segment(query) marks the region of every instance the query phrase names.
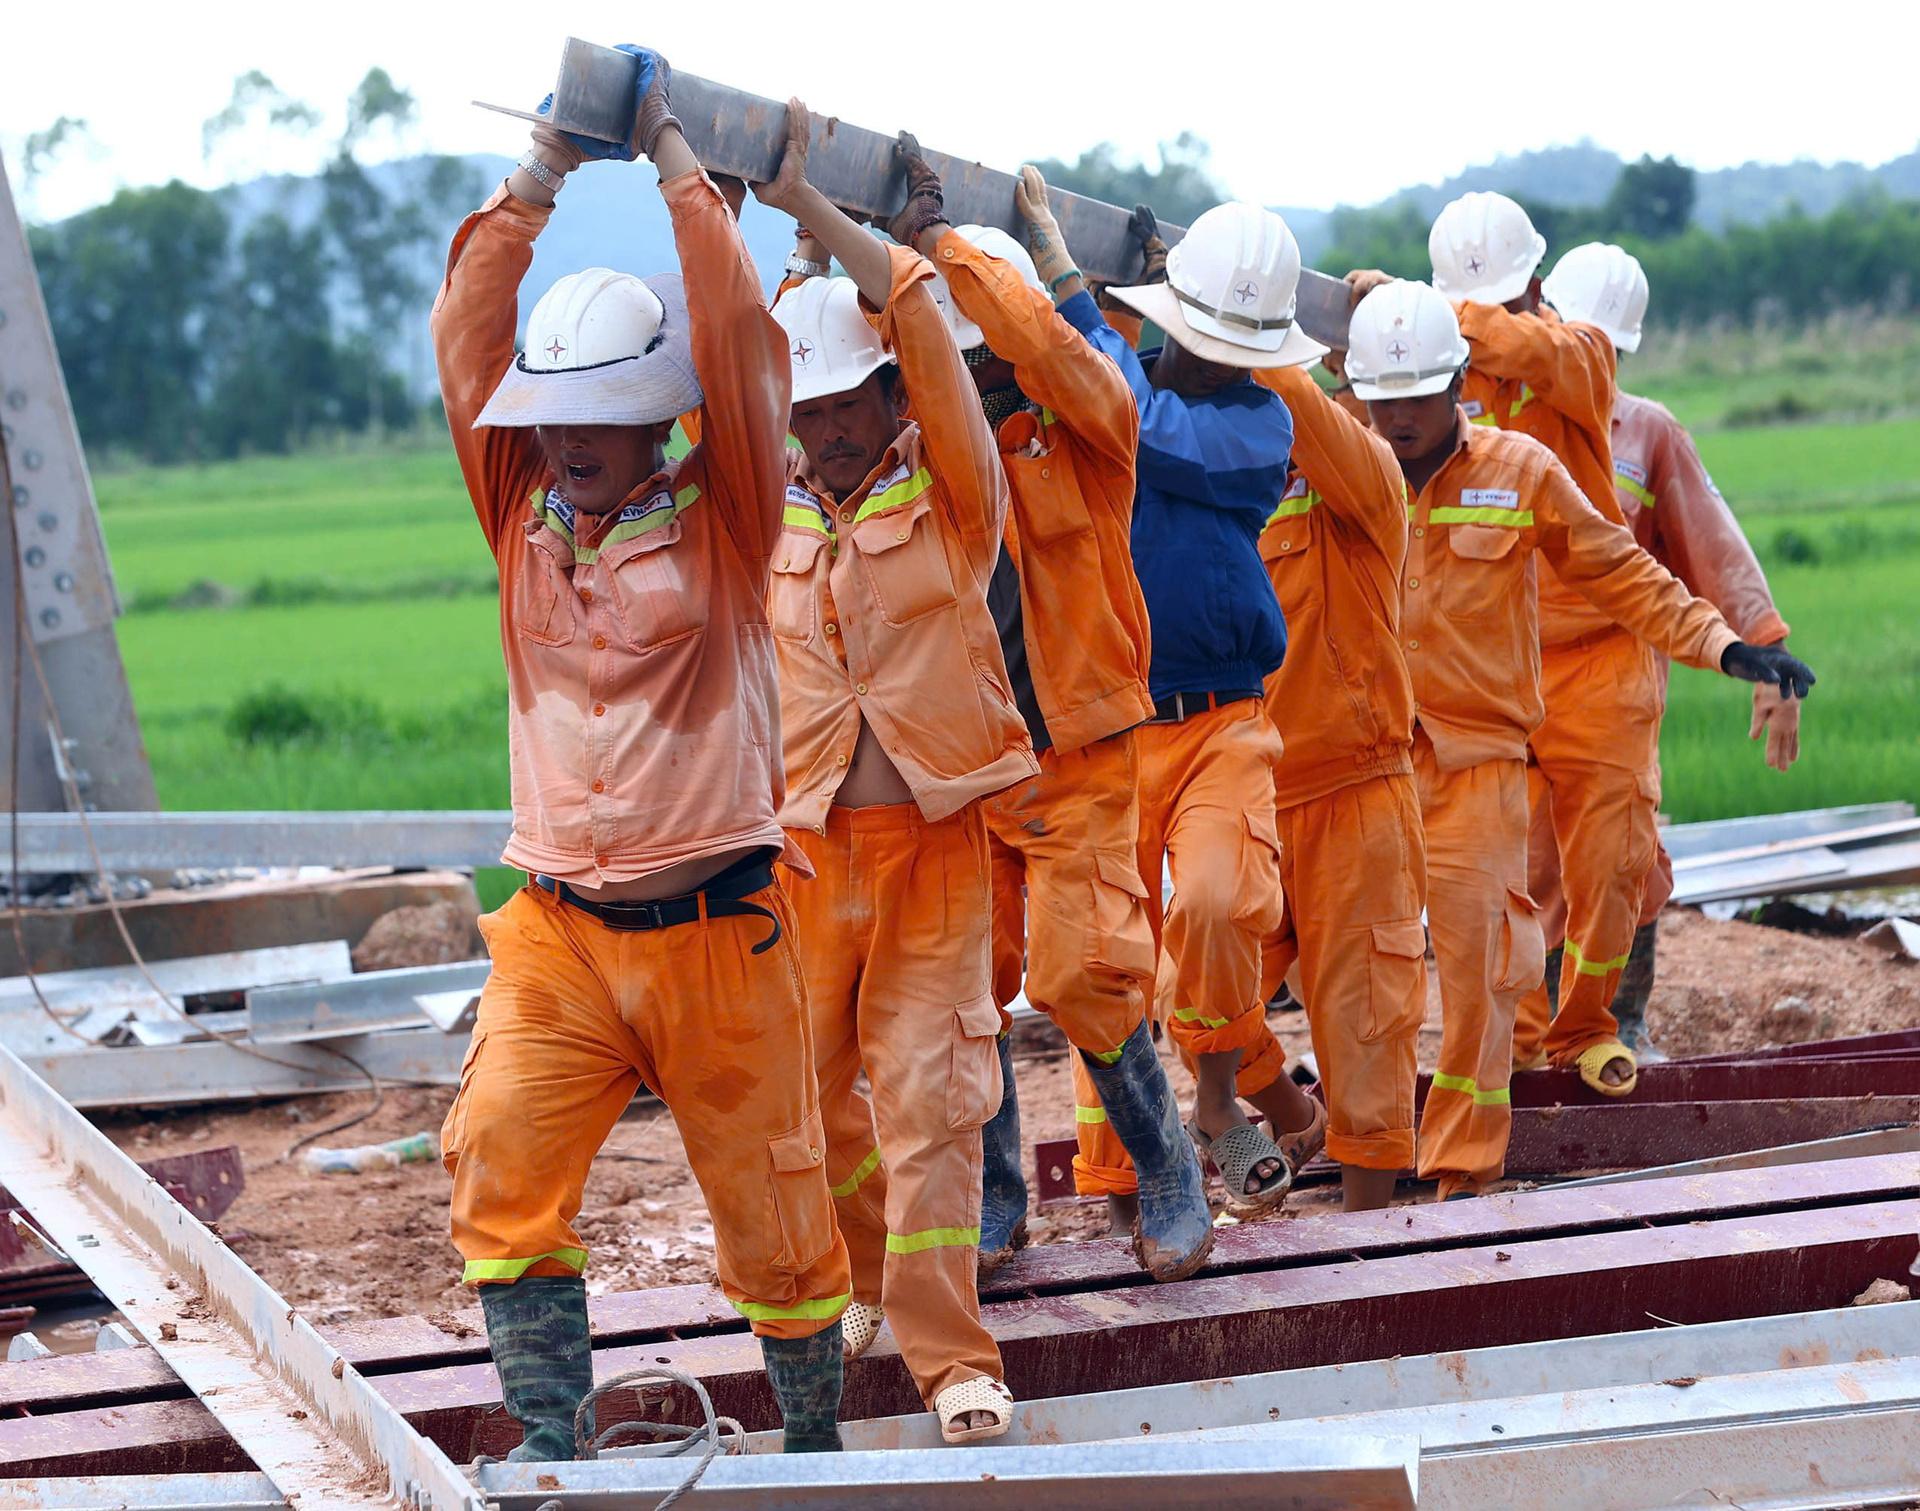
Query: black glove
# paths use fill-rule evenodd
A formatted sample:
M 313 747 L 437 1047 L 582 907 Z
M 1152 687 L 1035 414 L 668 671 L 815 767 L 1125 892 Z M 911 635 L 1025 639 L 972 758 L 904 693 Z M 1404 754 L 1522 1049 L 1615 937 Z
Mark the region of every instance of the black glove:
M 1130 218 L 1129 231 L 1140 242 L 1143 253 L 1143 268 L 1139 280 L 1143 284 L 1157 283 L 1165 280 L 1168 248 L 1159 233 L 1156 215 L 1151 206 L 1143 203 L 1135 205 Z
M 1810 667 L 1778 645 L 1761 646 L 1738 642 L 1727 648 L 1721 659 L 1721 668 L 1728 676 L 1752 682 L 1777 684 L 1782 698 L 1804 698 L 1817 679 Z

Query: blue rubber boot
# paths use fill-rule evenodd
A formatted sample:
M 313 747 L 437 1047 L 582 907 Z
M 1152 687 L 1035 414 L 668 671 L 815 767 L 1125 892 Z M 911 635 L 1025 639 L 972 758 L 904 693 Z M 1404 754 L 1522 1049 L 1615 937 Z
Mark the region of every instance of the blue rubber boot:
M 998 1042 L 1003 1095 L 999 1110 L 983 1128 L 983 1194 L 977 1276 L 983 1283 L 1027 1243 L 1028 1192 L 1024 1177 L 1020 1120 L 1009 1035 L 1002 1034 Z
M 499 1376 L 506 1410 L 523 1428 L 524 1441 L 507 1455 L 508 1462 L 573 1460 L 576 1456 L 575 1415 L 580 1403 L 592 1386 L 591 1342 L 584 1280 L 577 1277 L 525 1277 L 512 1284 L 490 1284 L 479 1287 L 491 1354 Z M 591 1411 L 585 1427 L 590 1441 L 594 1430 Z
M 1082 1050 L 1082 1058 L 1097 1089 L 1110 1126 L 1132 1157 L 1138 1176 L 1139 1219 L 1134 1234 L 1135 1259 L 1158 1281 L 1182 1280 L 1199 1270 L 1210 1252 L 1215 1235 L 1198 1158 L 1144 1022 L 1124 1041 L 1119 1059 L 1110 1065 Z
M 802 1339 L 779 1339 L 763 1336 L 760 1341 L 770 1385 L 783 1415 L 783 1453 L 836 1452 L 843 1448 L 837 1425 L 844 1375 L 842 1327 L 837 1320 L 824 1331 Z

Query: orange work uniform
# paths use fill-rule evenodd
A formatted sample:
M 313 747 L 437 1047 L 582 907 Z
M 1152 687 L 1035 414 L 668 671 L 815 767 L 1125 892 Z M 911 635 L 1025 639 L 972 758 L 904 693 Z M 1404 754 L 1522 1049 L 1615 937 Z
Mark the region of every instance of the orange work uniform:
M 689 172 L 662 185 L 675 228 L 708 424 L 703 443 L 590 528 L 559 496 L 531 429 L 471 427 L 514 355 L 517 291 L 551 211 L 499 191 L 458 230 L 433 316 L 435 350 L 457 457 L 500 575 L 514 817 L 506 862 L 586 886 L 643 877 L 684 861 L 784 840 L 776 815 L 784 784 L 773 743 L 777 676 L 763 601 L 783 479 L 788 386 L 786 340 L 767 310 L 731 215 L 705 175 Z M 593 1156 L 643 1080 L 669 1105 L 714 1219 L 718 1275 L 727 1297 L 764 1336 L 803 1338 L 830 1326 L 848 1304 L 850 1272 L 828 1198 L 822 1126 L 789 903 L 777 882 L 748 897 L 766 916 L 716 917 L 649 932 L 618 932 L 539 887 L 524 888 L 481 924 L 494 962 L 442 1142 L 452 1182 L 452 1233 L 473 1284 L 582 1271 L 589 1256 L 573 1226 Z
M 1004 471 L 970 378 L 928 287 L 933 269 L 912 250 L 893 248 L 890 297 L 873 322 L 898 363 L 917 421 L 906 426 L 862 487 L 838 499 L 792 453 L 769 603 L 780 668 L 788 796 L 780 815 L 816 874 L 793 888 L 827 1132 L 828 1174 L 852 1258 L 855 1297 L 887 1311 L 904 1358 L 928 1404 L 944 1388 L 981 1375 L 1002 1378 L 998 1351 L 979 1320 L 975 1275 L 981 1200 L 981 1128 L 1000 1104 L 999 1013 L 992 998 L 988 853 L 981 799 L 1038 771 L 984 598 L 1008 504 Z M 849 810 L 834 804 L 865 722 L 914 795 L 914 803 Z M 874 1092 L 871 1105 L 855 1084 L 864 1065 Z
M 1657 751 L 1660 698 L 1654 654 L 1558 578 L 1548 566 L 1539 579 L 1544 719 L 1530 741 L 1533 786 L 1567 862 L 1569 974 L 1560 1015 L 1545 1046 L 1555 1063 L 1569 1064 L 1587 1047 L 1616 1037 L 1619 1027 L 1609 1011 L 1638 917 L 1644 880 L 1653 863 L 1658 795 Z M 1610 520 L 1623 520 L 1614 497 L 1610 434 L 1617 357 L 1610 338 L 1591 324 L 1561 321 L 1549 307 L 1534 315 L 1516 315 L 1494 306 L 1461 305 L 1461 326 L 1472 354 L 1462 398 L 1480 421 L 1531 435 L 1553 449 L 1595 509 Z
M 1736 518 L 1714 485 L 1687 430 L 1658 402 L 1621 391 L 1616 394 L 1611 423 L 1615 500 L 1639 544 L 1699 596 L 1714 604 L 1747 644 L 1772 645 L 1786 640 L 1789 630 L 1776 608 L 1764 573 Z M 1536 790 L 1530 841 L 1530 887 L 1540 907 L 1542 926 L 1550 949 L 1566 937 L 1566 903 L 1560 880 L 1560 853 L 1545 792 Z M 1515 1061 L 1524 1064 L 1533 1058 L 1545 1044 L 1551 1010 L 1545 985 L 1521 1000 L 1516 1032 Z M 1652 923 L 1672 892 L 1672 866 L 1655 833 L 1652 870 L 1646 875 L 1637 924 Z M 1664 712 L 1668 668 L 1664 658 L 1655 662 L 1659 712 Z M 1536 771 L 1529 782 L 1545 787 Z
M 1443 1040 L 1421 1130 L 1417 1170 L 1450 1194 L 1500 1177 L 1510 1123 L 1509 1086 L 1515 1003 L 1542 975 L 1545 951 L 1526 881 L 1525 744 L 1542 717 L 1534 555 L 1537 550 L 1578 593 L 1679 660 L 1712 668 L 1736 637 L 1710 605 L 1693 598 L 1620 527 L 1595 512 L 1550 451 L 1529 437 L 1470 424 L 1461 414 L 1458 446 L 1411 504 L 1411 535 L 1403 580 L 1402 638 L 1415 701 L 1414 759 L 1427 847 L 1428 917 L 1443 999 Z

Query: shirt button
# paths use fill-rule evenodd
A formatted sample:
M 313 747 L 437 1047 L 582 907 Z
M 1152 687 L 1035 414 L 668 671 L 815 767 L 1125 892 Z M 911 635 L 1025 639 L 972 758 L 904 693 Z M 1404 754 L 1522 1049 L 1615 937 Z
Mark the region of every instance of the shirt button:
M 595 861 L 596 866 L 603 867 L 607 865 L 609 857 L 604 854 L 596 854 Z
M 1408 642 L 1408 648 L 1412 650 L 1418 650 L 1420 642 L 1416 639 L 1410 639 Z
M 839 517 L 841 522 L 851 524 L 853 516 L 851 511 L 843 511 Z
M 824 632 L 829 636 L 837 635 L 838 629 L 837 624 L 829 621 L 824 627 Z
M 908 531 L 904 530 L 896 531 L 895 540 L 902 543 L 908 539 Z
M 1291 544 L 1290 540 L 1283 539 L 1279 544 L 1279 549 L 1283 551 L 1289 549 Z
M 857 695 L 864 696 L 868 693 L 868 686 L 863 682 L 859 682 L 855 684 L 855 691 Z
M 604 704 L 600 703 L 596 703 L 593 708 L 592 712 L 595 717 L 605 716 L 606 708 Z
M 1409 589 L 1417 589 L 1419 586 L 1419 580 L 1416 578 L 1410 578 L 1408 582 Z
M 779 570 L 784 572 L 790 568 L 791 564 L 791 557 L 783 557 L 781 561 Z
M 1050 478 L 1050 468 L 1044 468 L 1040 470 L 1040 475 L 1043 480 Z
M 809 1151 L 809 1155 L 812 1162 L 817 1163 L 821 1160 L 822 1155 L 820 1149 L 816 1146 L 810 1146 Z
M 836 757 L 836 766 L 843 767 L 847 765 L 849 759 L 844 755 L 840 755 Z
M 1423 538 L 1425 533 L 1424 527 L 1416 527 L 1413 532 L 1416 538 Z
M 942 248 L 942 257 L 948 260 L 952 260 L 955 254 L 952 248 Z
M 605 789 L 604 781 L 600 780 L 595 780 L 591 785 L 591 791 L 596 794 L 603 793 Z
M 579 595 L 582 602 L 589 603 L 593 602 L 593 591 L 589 588 L 581 588 Z
M 592 644 L 594 649 L 604 649 L 607 643 L 605 637 L 601 635 L 595 635 L 593 639 Z

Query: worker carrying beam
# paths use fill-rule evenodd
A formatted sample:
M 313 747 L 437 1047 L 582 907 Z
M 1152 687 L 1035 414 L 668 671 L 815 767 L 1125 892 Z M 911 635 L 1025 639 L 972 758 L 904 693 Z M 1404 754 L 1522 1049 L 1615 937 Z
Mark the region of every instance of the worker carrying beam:
M 1763 570 L 1732 511 L 1710 477 L 1691 436 L 1662 404 L 1616 388 L 1610 428 L 1615 500 L 1638 542 L 1696 594 L 1713 603 L 1747 643 L 1784 646 L 1789 628 L 1778 612 Z M 1589 243 L 1566 252 L 1542 284 L 1542 298 L 1566 320 L 1588 323 L 1604 334 L 1621 357 L 1638 351 L 1649 292 L 1644 269 L 1630 253 L 1611 244 Z M 1538 771 L 1529 771 L 1534 790 L 1529 887 L 1538 903 L 1548 948 L 1546 982 L 1519 1003 L 1515 1046 L 1516 1067 L 1541 1058 L 1561 971 L 1566 919 L 1559 850 Z M 1656 834 L 1653 867 L 1646 877 L 1636 931 L 1611 1009 L 1623 1043 L 1644 1058 L 1646 1005 L 1653 983 L 1658 915 L 1673 890 L 1672 864 Z M 1754 685 L 1750 738 L 1765 738 L 1765 762 L 1784 773 L 1799 755 L 1800 701 L 1781 697 L 1778 687 L 1764 681 Z M 1660 658 L 1655 669 L 1660 714 L 1664 712 L 1668 667 Z
M 1784 696 L 1804 696 L 1814 679 L 1809 668 L 1777 647 L 1744 644 L 1710 604 L 1693 597 L 1619 526 L 1596 512 L 1548 447 L 1518 432 L 1472 424 L 1460 404 L 1470 351 L 1451 304 L 1431 286 L 1357 274 L 1346 373 L 1397 457 L 1412 492 L 1401 627 L 1415 707 L 1414 762 L 1427 848 L 1429 926 L 1443 994 L 1443 1038 L 1421 1129 L 1417 1168 L 1447 1198 L 1475 1194 L 1502 1174 L 1511 1118 L 1508 1093 L 1515 1005 L 1543 974 L 1544 945 L 1526 882 L 1526 740 L 1542 719 L 1534 558 L 1537 551 L 1583 600 L 1677 659 L 1751 681 L 1772 680 Z
M 1139 730 L 1141 808 L 1139 862 L 1158 939 L 1176 970 L 1171 1032 L 1198 1067 L 1195 1123 L 1236 1205 L 1266 1211 L 1282 1202 L 1292 1179 L 1281 1149 L 1246 1117 L 1235 1094 L 1242 1054 L 1267 1040 L 1260 983 L 1261 944 L 1281 922 L 1280 843 L 1274 820 L 1274 781 L 1283 746 L 1261 702 L 1264 679 L 1282 663 L 1287 626 L 1258 554 L 1258 537 L 1287 481 L 1294 426 L 1280 397 L 1251 380 L 1252 371 L 1308 362 L 1324 351 L 1292 322 L 1301 256 L 1282 218 L 1255 205 L 1233 203 L 1204 212 L 1166 259 L 1164 280 L 1110 292 L 1168 333 L 1165 347 L 1137 356 L 1124 345 L 1116 353 L 1141 415 L 1132 548 L 1153 624 L 1153 718 Z M 1110 1116 L 1084 1063 L 1076 1062 L 1077 1186 L 1112 1198 L 1116 1225 L 1130 1223 L 1135 1173 L 1098 1131 Z M 1158 881 L 1170 866 L 1176 895 L 1163 920 Z
M 713 1218 L 720 1286 L 759 1336 L 790 1452 L 836 1448 L 849 1261 L 833 1219 L 793 909 L 770 863 L 787 845 L 776 815 L 785 788 L 769 724 L 779 696 L 763 598 L 780 527 L 788 405 L 787 340 L 769 313 L 731 212 L 692 155 L 671 112 L 668 64 L 654 52 L 628 47 L 640 58 L 632 139 L 609 145 L 537 125 L 519 167 L 456 234 L 431 322 L 441 386 L 461 471 L 498 568 L 508 687 L 514 831 L 502 859 L 534 878 L 481 924 L 493 965 L 442 1142 L 452 1182 L 452 1235 L 479 1294 L 506 1407 L 526 1433 L 513 1459 L 574 1458 L 576 1414 L 593 1382 L 582 1242 L 573 1226 L 593 1156 L 643 1081 L 669 1106 Z M 560 279 L 534 307 L 516 358 L 516 293 L 564 179 L 589 156 L 632 160 L 643 154 L 657 167 L 682 271 L 645 279 L 595 268 Z M 702 410 L 703 442 L 676 464 L 663 455 L 676 415 Z
M 934 268 L 912 247 L 945 224 L 938 184 L 920 181 L 887 229 L 899 245 L 888 247 L 828 202 L 806 178 L 811 118 L 798 100 L 790 103 L 780 176 L 755 194 L 802 225 L 850 276 L 808 278 L 784 290 L 773 311 L 786 331 L 794 394 L 784 508 L 769 600 L 780 668 L 788 795 L 780 816 L 815 874 L 794 887 L 826 1127 L 829 1176 L 853 1261 L 855 1303 L 848 1320 L 848 1355 L 866 1348 L 884 1312 L 921 1394 L 951 1443 L 1003 1434 L 1012 1416 L 998 1349 L 980 1321 L 976 1284 L 984 1126 L 1001 1103 L 1000 1012 L 993 999 L 988 831 L 982 799 L 1040 771 L 1010 683 L 986 595 L 1007 514 L 1007 478 L 978 394 L 934 294 Z M 855 1084 L 864 1067 L 872 1105 Z
M 1012 502 L 987 594 L 1015 695 L 1038 754 L 1040 774 L 986 800 L 993 870 L 994 996 L 1002 1011 L 1025 988 L 1029 1002 L 1059 1025 L 1098 1088 L 1113 1131 L 1147 1173 L 1135 1246 L 1140 1263 L 1158 1280 L 1183 1279 L 1203 1265 L 1214 1238 L 1201 1169 L 1144 1020 L 1155 947 L 1138 864 L 1138 762 L 1135 727 L 1152 714 L 1147 610 L 1129 551 L 1139 414 L 1115 354 L 1126 345 L 1093 303 L 1050 210 L 1043 178 L 1027 166 L 1015 195 L 1034 253 L 997 229 L 932 223 L 916 244 L 940 274 L 935 284 L 995 435 Z M 1004 1100 L 985 1132 L 980 1276 L 983 1280 L 1024 1241 L 1027 1203 L 1010 1041 L 1004 1029 L 999 1041 Z M 938 187 L 908 138 L 905 159 L 910 185 Z

